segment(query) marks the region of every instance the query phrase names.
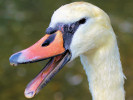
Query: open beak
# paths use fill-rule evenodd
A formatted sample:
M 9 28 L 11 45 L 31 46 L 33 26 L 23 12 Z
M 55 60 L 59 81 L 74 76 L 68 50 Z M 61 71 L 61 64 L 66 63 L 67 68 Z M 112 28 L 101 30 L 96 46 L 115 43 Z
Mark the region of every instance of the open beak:
M 30 47 L 26 49 L 16 53 L 11 56 L 9 60 L 10 60 L 11 65 L 16 65 L 24 63 L 34 62 L 46 59 L 51 58 L 50 60 L 37 76 L 28 84 L 25 90 L 25 95 L 27 98 L 31 98 L 35 96 L 42 88 L 43 87 L 47 84 L 56 73 L 70 60 L 71 56 L 70 52 L 64 48 L 64 46 L 63 33 L 60 31 L 55 32 L 57 33 L 50 34 L 52 35 L 47 34 L 43 37 L 40 40 Z

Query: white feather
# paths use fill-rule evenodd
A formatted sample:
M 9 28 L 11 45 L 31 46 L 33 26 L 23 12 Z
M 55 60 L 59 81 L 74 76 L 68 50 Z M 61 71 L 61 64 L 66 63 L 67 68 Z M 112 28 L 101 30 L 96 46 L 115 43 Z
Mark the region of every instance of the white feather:
M 108 16 L 104 11 L 97 7 L 91 4 L 83 2 L 76 2 L 74 3 L 68 4 L 61 7 L 56 11 L 54 13 L 51 20 L 50 27 L 54 27 L 58 22 L 67 23 L 74 22 L 82 18 L 87 17 L 88 19 L 86 23 L 80 26 L 74 34 L 72 41 L 70 45 L 70 48 L 72 55 L 71 61 L 77 57 L 80 56 L 82 64 L 83 64 L 85 70 L 88 77 L 89 84 L 91 93 L 93 98 L 93 100 L 125 100 L 124 87 L 123 88 L 124 82 L 124 74 L 123 74 L 121 65 L 119 52 L 117 44 L 116 37 L 110 23 L 109 17 Z

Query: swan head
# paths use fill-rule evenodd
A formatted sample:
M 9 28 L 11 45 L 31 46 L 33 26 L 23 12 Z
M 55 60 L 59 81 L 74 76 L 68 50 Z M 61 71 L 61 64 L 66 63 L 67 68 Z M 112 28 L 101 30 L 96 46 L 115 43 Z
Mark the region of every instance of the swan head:
M 68 4 L 61 6 L 61 7 L 55 11 L 51 19 L 49 26 L 46 30 L 46 35 L 42 38 L 36 43 L 32 46 L 26 49 L 16 53 L 11 56 L 9 60 L 11 64 L 15 65 L 25 63 L 34 62 L 45 59 L 50 58 L 51 58 L 47 65 L 45 67 L 27 86 L 25 90 L 25 95 L 27 98 L 31 98 L 40 91 L 40 89 L 46 85 L 50 80 L 67 62 L 71 61 L 83 53 L 92 49 L 97 48 L 104 44 L 108 40 L 111 33 L 112 27 L 111 29 L 110 21 L 107 14 L 99 8 L 91 4 L 84 2 L 76 2 Z M 109 31 L 111 32 L 106 32 Z
M 72 60 L 77 57 L 83 53 L 92 49 L 98 48 L 102 45 L 106 43 L 106 41 L 113 36 L 113 34 L 112 29 L 110 24 L 110 20 L 108 16 L 104 11 L 97 7 L 89 3 L 83 2 L 73 2 L 75 3 L 67 4 L 61 7 L 55 11 L 51 19 L 51 21 L 49 27 L 53 28 L 53 29 L 61 23 L 63 25 L 68 25 L 68 29 L 69 29 L 75 25 L 76 29 L 75 30 L 72 34 L 71 38 L 73 38 L 68 42 L 70 42 L 69 46 L 69 50 L 70 50 L 72 57 L 71 55 L 71 60 Z M 79 24 L 76 26 L 77 22 Z M 70 38 L 69 36 L 68 38 Z

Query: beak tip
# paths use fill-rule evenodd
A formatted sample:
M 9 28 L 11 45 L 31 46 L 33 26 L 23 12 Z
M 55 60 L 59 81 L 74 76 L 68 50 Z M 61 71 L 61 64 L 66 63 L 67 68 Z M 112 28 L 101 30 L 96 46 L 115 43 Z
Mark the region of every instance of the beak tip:
M 11 57 L 9 59 L 11 65 L 16 66 L 17 66 L 18 62 L 18 59 L 21 54 L 21 52 L 11 55 Z
M 24 94 L 26 98 L 30 98 L 34 97 L 35 93 L 36 92 L 32 91 L 29 92 L 25 90 Z

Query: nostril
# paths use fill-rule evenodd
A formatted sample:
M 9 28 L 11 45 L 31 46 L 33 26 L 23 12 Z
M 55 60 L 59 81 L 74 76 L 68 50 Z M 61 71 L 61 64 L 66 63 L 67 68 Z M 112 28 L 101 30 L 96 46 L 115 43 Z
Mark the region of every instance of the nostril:
M 51 41 L 47 40 L 41 45 L 43 46 L 47 46 L 51 43 L 49 42 Z
M 51 35 L 46 39 L 42 45 L 43 47 L 46 46 L 47 46 L 54 41 L 56 34 L 53 34 Z

